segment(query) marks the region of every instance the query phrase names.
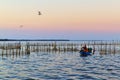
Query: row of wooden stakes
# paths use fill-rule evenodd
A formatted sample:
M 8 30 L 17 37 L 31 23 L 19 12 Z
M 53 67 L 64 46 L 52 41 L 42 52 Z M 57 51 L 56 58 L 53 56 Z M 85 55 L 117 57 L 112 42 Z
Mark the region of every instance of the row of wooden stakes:
M 0 53 L 2 54 L 7 53 L 5 54 L 15 53 L 20 54 L 18 53 L 23 53 L 30 54 L 30 52 L 39 52 L 48 51 L 46 52 L 55 51 L 60 51 L 58 52 L 63 51 L 65 52 L 70 51 L 75 52 L 79 52 L 82 46 L 83 47 L 86 43 L 87 47 L 90 47 L 95 49 L 95 50 L 100 52 L 101 53 L 118 53 L 116 52 L 120 51 L 120 41 L 107 41 L 109 42 L 105 41 L 82 41 L 84 42 L 78 41 L 73 42 L 75 41 L 68 42 L 70 41 L 64 42 L 56 42 L 58 41 L 50 42 L 44 42 L 38 41 L 40 42 L 24 42 L 8 43 L 0 43 Z

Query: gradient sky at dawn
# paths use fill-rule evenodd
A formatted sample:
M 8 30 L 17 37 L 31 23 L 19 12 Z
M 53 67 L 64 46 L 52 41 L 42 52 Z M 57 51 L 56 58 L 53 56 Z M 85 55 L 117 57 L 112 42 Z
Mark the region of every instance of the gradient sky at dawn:
M 119 37 L 120 31 L 120 0 L 0 0 L 0 38 L 16 38 L 20 39 L 22 38 L 27 39 L 25 38 L 34 39 L 61 39 L 59 38 L 66 39 L 73 39 L 71 40 L 78 39 L 120 39 L 120 35 Z M 38 11 L 41 11 L 42 15 L 38 16 Z M 24 25 L 21 28 L 20 25 Z

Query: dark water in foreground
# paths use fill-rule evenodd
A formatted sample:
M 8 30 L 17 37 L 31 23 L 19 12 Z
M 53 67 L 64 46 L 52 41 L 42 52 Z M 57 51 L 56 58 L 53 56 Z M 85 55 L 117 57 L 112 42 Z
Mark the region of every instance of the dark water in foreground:
M 69 52 L 65 53 L 53 53 L 41 52 L 39 53 L 32 53 L 29 55 L 12 56 L 7 56 L 0 57 L 0 80 L 49 80 L 47 79 L 56 80 L 120 80 L 120 54 L 119 54 L 111 55 L 113 54 L 106 55 L 102 55 L 96 54 L 92 56 L 85 57 L 81 57 L 80 58 L 79 53 L 73 53 Z

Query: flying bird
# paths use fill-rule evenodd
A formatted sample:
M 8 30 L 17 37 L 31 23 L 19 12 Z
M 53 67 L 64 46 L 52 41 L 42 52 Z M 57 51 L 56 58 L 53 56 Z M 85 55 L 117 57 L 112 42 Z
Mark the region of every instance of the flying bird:
M 24 26 L 22 25 L 18 26 L 21 28 Z
M 42 15 L 40 11 L 38 11 L 38 15 Z

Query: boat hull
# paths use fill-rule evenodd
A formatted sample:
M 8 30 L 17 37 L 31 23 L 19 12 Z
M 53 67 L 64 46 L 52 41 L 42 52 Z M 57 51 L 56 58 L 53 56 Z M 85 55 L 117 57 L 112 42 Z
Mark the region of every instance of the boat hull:
M 90 56 L 92 54 L 89 52 L 80 52 L 80 56 Z

